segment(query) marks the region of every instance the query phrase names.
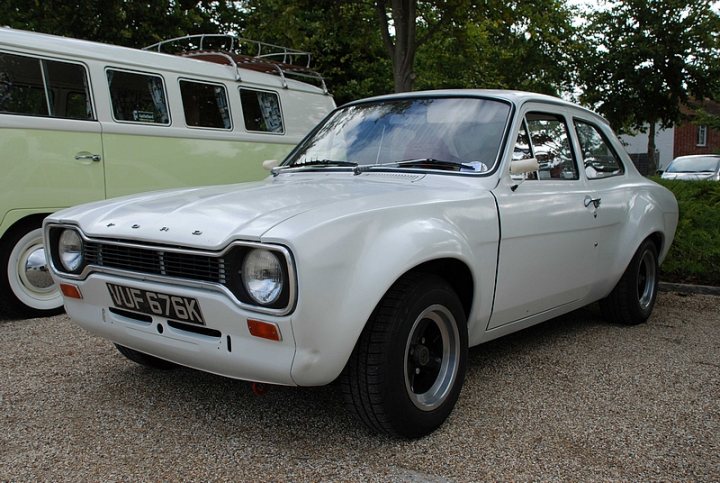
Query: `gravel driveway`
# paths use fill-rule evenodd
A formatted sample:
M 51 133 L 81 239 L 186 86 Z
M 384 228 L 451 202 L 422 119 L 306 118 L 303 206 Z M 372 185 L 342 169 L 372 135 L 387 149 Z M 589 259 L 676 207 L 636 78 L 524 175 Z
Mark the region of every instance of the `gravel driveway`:
M 414 481 L 541 480 L 720 480 L 720 297 L 662 293 L 649 324 L 628 328 L 604 324 L 595 305 L 471 350 L 467 379 L 456 409 L 441 430 L 419 441 L 399 441 L 369 434 L 344 409 L 338 386 L 307 388 L 272 387 L 264 397 L 254 396 L 248 384 L 185 369 L 163 372 L 145 369 L 122 358 L 109 343 L 83 332 L 64 316 L 20 321 L 0 320 L 0 423 L 0 480 L 141 480 Z

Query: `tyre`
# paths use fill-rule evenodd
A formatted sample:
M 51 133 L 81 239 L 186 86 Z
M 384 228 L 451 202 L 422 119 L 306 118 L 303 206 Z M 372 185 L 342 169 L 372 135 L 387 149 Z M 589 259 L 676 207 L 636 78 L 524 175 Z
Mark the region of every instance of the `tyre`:
M 38 223 L 26 223 L 10 231 L 0 245 L 0 311 L 10 316 L 47 316 L 56 314 L 62 311 L 63 300 L 59 288 L 52 280 L 45 254 L 42 229 Z
M 427 274 L 411 274 L 398 281 L 387 293 L 376 308 L 361 335 L 341 377 L 341 383 L 347 405 L 371 430 L 405 438 L 417 438 L 431 433 L 445 421 L 456 403 L 464 380 L 468 348 L 466 317 L 461 303 L 453 289 L 441 278 Z
M 118 344 L 114 344 L 119 352 L 128 359 L 138 364 L 151 368 L 165 370 L 172 369 L 178 367 L 175 363 L 158 358 Z
M 637 250 L 622 277 L 611 293 L 604 299 L 600 303 L 603 314 L 610 322 L 626 325 L 635 325 L 645 322 L 651 314 L 654 307 L 657 295 L 659 269 L 657 249 L 650 240 L 646 240 Z

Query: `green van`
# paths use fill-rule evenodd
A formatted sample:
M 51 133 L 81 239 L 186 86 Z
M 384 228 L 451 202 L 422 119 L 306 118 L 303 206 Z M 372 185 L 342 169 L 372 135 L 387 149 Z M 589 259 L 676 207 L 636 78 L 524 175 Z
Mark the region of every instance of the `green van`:
M 139 50 L 0 27 L 0 315 L 45 315 L 59 311 L 63 301 L 47 270 L 40 223 L 51 212 L 80 203 L 146 191 L 189 186 L 239 182 L 264 178 L 263 160 L 283 158 L 301 138 L 336 106 L 321 77 L 307 67 L 308 53 L 227 36 L 188 36 L 154 45 L 152 50 Z M 307 61 L 298 67 L 298 58 Z

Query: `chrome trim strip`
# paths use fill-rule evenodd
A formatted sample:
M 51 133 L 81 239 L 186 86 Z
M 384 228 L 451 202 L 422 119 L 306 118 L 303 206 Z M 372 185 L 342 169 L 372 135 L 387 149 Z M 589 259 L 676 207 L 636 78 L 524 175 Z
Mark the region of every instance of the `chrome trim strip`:
M 237 299 L 230 289 L 221 284 L 196 280 L 135 272 L 116 268 L 91 265 L 86 266 L 80 274 L 70 274 L 57 269 L 52 258 L 51 251 L 49 251 L 48 261 L 52 271 L 57 277 L 72 280 L 86 280 L 90 274 L 99 273 L 123 277 L 143 281 L 167 284 L 177 284 L 185 287 L 207 289 L 222 293 L 238 306 L 247 310 L 275 316 L 282 316 L 290 314 L 295 308 L 297 301 L 297 277 L 293 257 L 289 250 L 282 245 L 268 244 L 256 242 L 234 241 L 218 252 L 149 245 L 143 245 L 138 243 L 118 241 L 109 242 L 105 240 L 87 237 L 77 225 L 68 223 L 47 223 L 44 228 L 45 239 L 49 240 L 49 231 L 54 228 L 68 228 L 77 230 L 84 242 L 141 249 L 159 252 L 164 252 L 220 258 L 237 246 L 256 248 L 262 248 L 281 253 L 285 259 L 286 265 L 288 270 L 289 300 L 287 307 L 278 309 L 247 304 Z

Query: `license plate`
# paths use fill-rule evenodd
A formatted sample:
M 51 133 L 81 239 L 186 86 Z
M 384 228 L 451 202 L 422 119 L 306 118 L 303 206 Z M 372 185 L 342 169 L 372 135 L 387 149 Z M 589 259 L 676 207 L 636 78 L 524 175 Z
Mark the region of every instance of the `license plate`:
M 114 305 L 118 308 L 162 317 L 176 321 L 205 325 L 198 301 L 194 298 L 180 296 L 145 290 L 107 283 L 107 287 L 111 296 Z

